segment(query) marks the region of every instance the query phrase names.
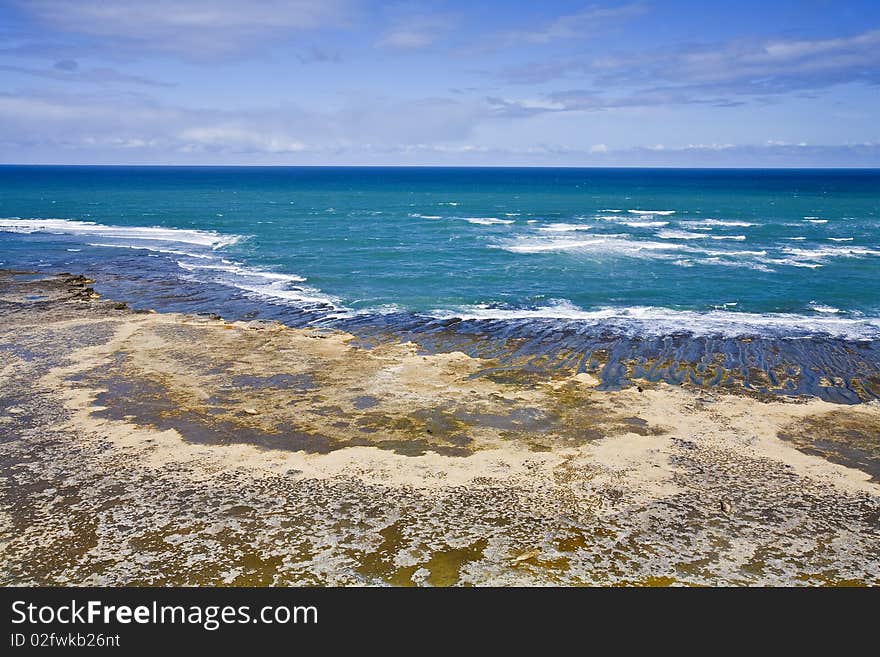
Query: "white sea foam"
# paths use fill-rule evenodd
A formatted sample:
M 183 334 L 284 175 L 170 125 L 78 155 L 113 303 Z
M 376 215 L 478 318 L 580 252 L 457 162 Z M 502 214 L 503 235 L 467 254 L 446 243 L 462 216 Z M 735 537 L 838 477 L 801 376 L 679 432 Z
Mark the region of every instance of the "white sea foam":
M 500 219 L 496 217 L 466 217 L 462 218 L 469 223 L 479 225 L 500 225 L 513 224 L 515 220 L 505 219 Z
M 827 334 L 852 339 L 875 339 L 880 337 L 880 318 L 857 319 L 842 317 L 822 317 L 784 313 L 769 313 L 763 314 L 724 310 L 696 311 L 680 311 L 662 308 L 641 306 L 620 308 L 606 307 L 586 311 L 565 300 L 554 300 L 544 306 L 527 309 L 498 308 L 487 305 L 464 306 L 449 310 L 437 310 L 430 314 L 437 317 L 479 320 L 557 319 L 575 321 L 588 325 L 594 324 L 634 335 L 665 335 L 678 332 L 687 332 L 696 335 L 719 335 L 730 337 L 749 335 L 768 335 L 801 336 Z
M 125 244 L 117 243 L 96 243 L 90 242 L 86 245 L 94 247 L 119 248 L 138 250 L 144 250 L 152 252 L 173 255 L 182 256 L 199 259 L 212 259 L 212 256 L 202 253 L 196 253 L 185 251 L 140 245 Z
M 645 210 L 631 209 L 626 212 L 633 214 L 646 215 L 655 215 L 666 216 L 671 215 L 677 212 L 673 210 Z
M 708 249 L 702 252 L 712 256 L 731 256 L 735 257 L 748 256 L 762 257 L 767 255 L 767 250 L 748 250 L 726 251 L 712 250 Z
M 580 224 L 558 223 L 553 223 L 538 228 L 539 231 L 546 232 L 571 232 L 591 230 L 594 226 Z
M 712 227 L 716 226 L 727 227 L 751 227 L 757 225 L 749 222 L 734 220 L 703 219 L 701 220 L 682 221 L 679 223 L 693 228 L 698 227 Z
M 565 251 L 590 248 L 589 247 L 607 243 L 607 240 L 598 239 L 588 240 L 558 239 L 560 240 L 550 240 L 543 242 L 537 242 L 506 245 L 502 245 L 498 247 L 504 250 L 515 253 L 537 253 L 542 252 Z
M 256 268 L 250 268 L 237 264 L 232 263 L 228 264 L 196 264 L 177 261 L 178 266 L 188 271 L 205 270 L 232 273 L 244 276 L 248 276 L 275 281 L 298 282 L 303 282 L 308 279 L 294 274 L 289 274 L 267 271 Z
M 806 239 L 806 237 L 800 236 L 795 236 L 797 237 L 792 237 L 786 238 L 787 240 L 796 241 L 802 241 Z
M 744 235 L 712 235 L 708 238 L 715 240 L 725 240 L 744 241 L 747 237 Z
M 803 268 L 809 268 L 814 269 L 823 267 L 822 263 L 813 262 L 806 262 L 790 258 L 768 258 L 764 262 L 775 264 L 791 266 Z
M 667 221 L 621 221 L 620 223 L 623 225 L 636 228 L 656 228 L 666 226 L 670 223 Z
M 880 256 L 880 251 L 863 247 L 849 246 L 823 246 L 810 249 L 801 249 L 790 247 L 783 248 L 782 251 L 787 254 L 803 260 L 821 261 L 829 258 L 840 257 L 847 257 L 858 258 L 866 256 Z
M 718 256 L 699 259 L 695 262 L 699 264 L 715 265 L 729 267 L 742 268 L 765 272 L 773 272 L 774 270 L 765 263 L 752 260 L 728 260 Z
M 196 245 L 216 249 L 233 244 L 241 239 L 241 235 L 225 235 L 212 231 L 156 227 L 110 226 L 88 221 L 77 221 L 62 219 L 32 219 L 6 218 L 0 220 L 0 231 L 19 233 L 42 233 L 89 236 L 151 242 L 172 242 Z
M 297 306 L 315 307 L 313 306 L 329 307 L 335 310 L 342 310 L 336 303 L 335 299 L 310 288 L 302 287 L 289 288 L 279 284 L 253 285 L 240 283 L 230 283 L 231 286 L 252 294 L 259 297 L 271 299 L 279 299 L 294 302 Z
M 826 314 L 836 314 L 840 313 L 840 309 L 831 306 L 820 304 L 812 300 L 809 304 L 810 308 L 818 312 Z
M 682 239 L 686 240 L 697 239 L 705 239 L 706 235 L 698 233 L 694 233 L 685 231 L 671 230 L 662 230 L 657 233 L 658 237 L 662 239 Z
M 419 213 L 409 213 L 408 217 L 416 218 L 431 219 L 433 220 L 442 219 L 442 216 L 438 215 L 427 215 Z
M 819 224 L 823 224 L 828 223 L 828 219 L 809 218 L 805 218 L 804 221 L 811 223 Z
M 847 237 L 841 238 L 833 237 L 829 237 L 828 240 L 836 242 L 847 242 L 852 241 L 855 239 L 852 237 Z
M 677 244 L 646 241 L 627 240 L 628 234 L 608 234 L 595 236 L 590 239 L 558 238 L 520 238 L 514 242 L 492 246 L 511 252 L 524 254 L 548 252 L 567 252 L 571 251 L 587 253 L 594 255 L 620 255 L 636 257 L 643 256 L 661 258 L 671 257 L 662 252 L 682 250 L 682 246 Z
M 268 271 L 225 260 L 220 263 L 213 264 L 198 264 L 182 261 L 177 262 L 178 266 L 185 271 L 190 272 L 191 277 L 202 282 L 210 282 L 241 290 L 249 295 L 270 300 L 281 300 L 301 307 L 312 308 L 318 306 L 324 309 L 342 310 L 338 300 L 311 287 L 298 284 L 307 280 L 299 275 Z
M 20 233 L 44 233 L 79 236 L 86 238 L 98 237 L 102 241 L 85 241 L 90 246 L 107 248 L 140 250 L 177 256 L 183 259 L 176 261 L 180 268 L 189 273 L 184 277 L 231 286 L 260 297 L 280 299 L 304 306 L 336 307 L 334 299 L 311 288 L 295 284 L 305 281 L 301 276 L 246 267 L 242 264 L 225 260 L 218 260 L 216 249 L 236 243 L 242 237 L 238 235 L 226 235 L 211 231 L 154 227 L 109 226 L 91 222 L 56 219 L 28 219 L 8 218 L 0 220 L 0 231 Z M 191 248 L 173 248 L 174 245 L 187 245 Z

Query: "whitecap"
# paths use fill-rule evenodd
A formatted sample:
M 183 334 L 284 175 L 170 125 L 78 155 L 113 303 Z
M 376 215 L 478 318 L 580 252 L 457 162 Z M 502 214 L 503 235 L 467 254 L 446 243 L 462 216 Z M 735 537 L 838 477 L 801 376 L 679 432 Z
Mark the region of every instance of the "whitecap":
M 179 261 L 177 266 L 190 273 L 183 278 L 192 278 L 201 282 L 211 282 L 240 290 L 250 296 L 291 303 L 302 308 L 316 308 L 338 310 L 344 310 L 337 299 L 322 293 L 317 289 L 299 284 L 307 279 L 298 275 L 264 270 L 227 261 L 222 264 L 197 264 Z
M 571 232 L 591 230 L 594 226 L 580 224 L 558 223 L 553 223 L 538 228 L 539 231 L 546 232 Z
M 789 247 L 782 248 L 783 252 L 794 257 L 806 260 L 823 260 L 828 258 L 841 257 L 846 257 L 859 258 L 865 256 L 880 256 L 880 251 L 869 249 L 864 247 L 846 246 L 824 246 L 811 249 L 800 249 Z
M 514 220 L 504 219 L 500 219 L 496 217 L 466 217 L 462 218 L 469 223 L 479 225 L 506 225 L 515 223 Z
M 636 228 L 656 228 L 665 226 L 669 225 L 669 221 L 621 221 L 620 223 L 623 225 Z
M 774 270 L 765 263 L 745 260 L 726 260 L 719 257 L 712 257 L 708 258 L 700 259 L 696 260 L 697 264 L 715 265 L 728 267 L 743 268 L 764 272 L 772 273 Z
M 681 221 L 681 225 L 686 225 L 690 227 L 712 227 L 716 226 L 729 227 L 752 227 L 757 225 L 749 222 L 734 220 L 702 219 L 704 220 Z
M 96 243 L 90 242 L 86 244 L 93 247 L 116 248 L 151 251 L 150 252 L 189 257 L 197 259 L 212 259 L 211 255 L 190 252 L 142 245 L 137 245 L 114 243 Z
M 631 209 L 626 212 L 633 214 L 646 215 L 657 215 L 666 216 L 671 215 L 677 212 L 673 210 L 643 210 Z
M 814 269 L 820 268 L 824 265 L 820 263 L 814 262 L 806 262 L 790 258 L 767 258 L 764 262 L 775 264 Z
M 204 270 L 224 272 L 238 274 L 244 276 L 250 276 L 274 281 L 303 282 L 308 279 L 298 275 L 267 271 L 256 268 L 245 267 L 239 264 L 196 264 L 177 261 L 178 266 L 188 271 Z
M 241 235 L 225 235 L 212 231 L 159 227 L 117 226 L 104 225 L 89 221 L 78 221 L 62 219 L 34 219 L 6 218 L 0 220 L 0 231 L 19 233 L 41 233 L 92 236 L 151 242 L 174 242 L 208 247 L 216 249 L 233 244 L 241 239 Z M 130 246 L 128 243 L 119 246 Z
M 703 239 L 707 236 L 703 234 L 683 231 L 671 230 L 662 230 L 657 233 L 658 237 L 662 239 L 682 239 L 686 240 L 697 239 Z
M 721 335 L 727 337 L 751 335 L 780 335 L 788 337 L 803 337 L 811 335 L 832 335 L 852 339 L 875 339 L 880 337 L 880 318 L 860 318 L 833 317 L 784 313 L 757 313 L 728 310 L 676 310 L 647 306 L 621 307 L 603 307 L 587 311 L 566 300 L 552 300 L 543 306 L 523 309 L 501 308 L 483 304 L 432 311 L 431 316 L 469 320 L 490 320 L 551 319 L 568 320 L 634 335 L 667 335 L 678 332 L 686 332 L 695 335 Z
M 590 239 L 556 238 L 521 238 L 512 243 L 493 245 L 493 248 L 499 248 L 513 253 L 528 254 L 532 253 L 577 251 L 597 255 L 620 255 L 634 257 L 646 257 L 665 258 L 672 257 L 663 252 L 679 251 L 683 249 L 682 245 L 677 244 L 646 241 L 635 241 L 626 239 L 628 234 L 611 234 L 607 235 L 597 235 Z
M 762 257 L 767 255 L 767 250 L 744 250 L 730 251 L 708 250 L 708 249 L 704 252 L 709 255 L 720 256 L 730 256 L 734 257 L 743 256 L 749 256 Z
M 831 306 L 820 304 L 814 301 L 809 302 L 809 307 L 817 312 L 828 314 L 835 314 L 840 313 L 840 309 Z

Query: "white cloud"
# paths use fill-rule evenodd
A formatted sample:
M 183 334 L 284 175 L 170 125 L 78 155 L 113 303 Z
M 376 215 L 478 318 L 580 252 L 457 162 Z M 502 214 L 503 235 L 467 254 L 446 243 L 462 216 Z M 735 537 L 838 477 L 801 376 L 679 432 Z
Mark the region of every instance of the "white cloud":
M 164 52 L 196 59 L 213 56 L 234 54 L 264 45 L 266 40 L 286 38 L 292 33 L 348 24 L 356 10 L 355 0 L 178 0 L 15 0 L 22 10 L 58 32 L 88 35 L 101 38 L 127 50 Z
M 564 39 L 582 38 L 611 23 L 632 18 L 646 11 L 645 5 L 639 2 L 613 7 L 592 6 L 575 13 L 561 16 L 546 24 L 528 29 L 508 32 L 504 35 L 506 41 L 511 42 L 523 41 L 536 44 L 548 43 Z
M 141 76 L 127 74 L 108 67 L 102 67 L 86 69 L 80 68 L 75 60 L 64 60 L 56 63 L 52 68 L 37 68 L 24 66 L 0 65 L 0 71 L 59 81 L 102 85 L 121 84 L 127 84 L 152 87 L 172 87 L 176 85 Z
M 393 7 L 389 10 L 391 26 L 376 43 L 377 47 L 404 50 L 425 48 L 432 45 L 446 35 L 457 23 L 457 16 L 429 11 L 422 11 L 410 6 Z
M 650 51 L 629 49 L 616 54 L 604 54 L 598 57 L 536 62 L 506 71 L 503 76 L 512 82 L 542 83 L 555 79 L 576 76 L 592 80 L 594 89 L 641 85 L 646 93 L 674 95 L 687 92 L 703 94 L 762 95 L 807 89 L 816 89 L 849 82 L 880 83 L 880 30 L 875 29 L 845 37 L 810 40 L 739 40 L 707 45 L 686 45 Z
M 596 144 L 591 146 L 589 150 L 590 153 L 606 153 L 610 150 L 606 144 L 599 143 L 601 144 Z
M 272 154 L 301 152 L 310 149 L 305 143 L 299 140 L 292 139 L 282 132 L 257 130 L 254 126 L 225 125 L 221 123 L 200 127 L 190 127 L 179 132 L 177 136 L 182 143 L 179 148 L 187 152 L 191 152 L 200 148 L 219 149 L 243 152 L 259 152 Z
M 377 45 L 384 47 L 400 49 L 413 49 L 422 48 L 431 45 L 435 39 L 435 35 L 425 31 L 419 31 L 413 30 L 401 29 L 390 32 L 380 39 Z
M 4 151 L 36 145 L 74 149 L 98 145 L 107 148 L 145 146 L 169 153 L 268 154 L 323 152 L 380 147 L 396 148 L 402 144 L 449 144 L 467 139 L 476 123 L 490 116 L 490 109 L 483 104 L 437 98 L 397 101 L 360 96 L 344 107 L 324 111 L 310 111 L 293 106 L 268 110 L 234 111 L 183 108 L 157 104 L 137 97 L 120 97 L 72 95 L 13 95 L 0 93 L 0 144 Z

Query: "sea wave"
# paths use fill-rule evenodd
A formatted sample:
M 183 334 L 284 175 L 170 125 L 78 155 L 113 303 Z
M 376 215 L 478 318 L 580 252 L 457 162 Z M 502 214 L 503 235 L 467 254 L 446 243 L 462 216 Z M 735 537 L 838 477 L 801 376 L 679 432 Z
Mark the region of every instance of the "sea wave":
M 571 232 L 591 230 L 593 226 L 581 224 L 559 223 L 553 223 L 538 228 L 539 231 L 546 232 Z
M 209 260 L 214 258 L 204 253 L 197 253 L 190 251 L 184 251 L 173 249 L 169 249 L 152 246 L 114 243 L 102 243 L 88 242 L 87 246 L 110 248 L 119 248 L 137 250 L 143 250 L 152 252 L 185 257 Z
M 682 239 L 686 240 L 697 239 L 705 239 L 706 235 L 699 233 L 694 233 L 685 231 L 671 230 L 662 230 L 657 233 L 657 237 L 664 239 Z
M 638 256 L 661 251 L 673 251 L 682 249 L 681 245 L 660 242 L 627 240 L 628 234 L 615 234 L 597 235 L 588 239 L 534 237 L 528 238 L 520 238 L 513 242 L 498 244 L 491 246 L 515 253 L 525 254 L 534 253 L 576 251 L 601 255 L 617 255 Z
M 791 266 L 803 268 L 809 268 L 814 269 L 823 267 L 822 263 L 813 262 L 807 262 L 791 258 L 768 258 L 763 261 L 769 264 L 774 264 Z
M 31 219 L 8 218 L 0 220 L 0 231 L 29 234 L 36 233 L 82 236 L 89 246 L 104 248 L 142 250 L 174 256 L 177 265 L 184 273 L 181 277 L 204 283 L 213 283 L 236 288 L 250 296 L 291 302 L 302 308 L 337 309 L 337 300 L 313 288 L 301 285 L 306 279 L 296 274 L 270 271 L 221 258 L 217 250 L 237 242 L 244 236 L 223 234 L 214 231 L 157 227 L 110 226 L 92 222 L 58 219 Z M 172 248 L 172 245 L 186 245 L 190 248 Z M 97 237 L 102 241 L 88 240 Z
M 699 220 L 680 221 L 680 224 L 691 227 L 712 227 L 716 226 L 725 227 L 752 227 L 756 225 L 754 223 L 736 220 L 703 219 Z
M 307 279 L 297 275 L 279 272 L 273 272 L 235 262 L 225 261 L 213 264 L 197 264 L 178 260 L 177 265 L 183 270 L 189 273 L 193 279 L 203 283 L 208 282 L 238 289 L 248 295 L 272 301 L 282 301 L 306 310 L 316 308 L 326 311 L 335 311 L 343 309 L 339 300 L 312 287 L 299 285 Z
M 0 220 L 0 231 L 18 233 L 42 233 L 86 236 L 119 239 L 137 242 L 169 242 L 196 245 L 217 249 L 237 243 L 244 236 L 223 234 L 213 231 L 159 227 L 110 226 L 88 221 L 82 221 L 63 219 L 35 219 L 5 218 Z M 133 246 L 130 242 L 118 246 Z
M 829 317 L 832 313 L 823 307 L 816 306 L 808 309 L 820 314 L 816 315 L 789 313 L 753 313 L 725 310 L 692 311 L 646 306 L 620 307 L 604 307 L 593 310 L 584 310 L 566 300 L 553 300 L 544 306 L 521 309 L 499 307 L 488 304 L 462 306 L 454 309 L 433 311 L 430 315 L 440 318 L 456 318 L 464 320 L 519 320 L 552 319 L 573 321 L 585 326 L 594 325 L 598 328 L 614 330 L 631 335 L 651 335 L 660 336 L 678 333 L 697 335 L 732 337 L 763 335 L 778 337 L 805 337 L 823 335 L 855 340 L 880 339 L 880 318 Z
M 222 264 L 195 264 L 178 261 L 177 264 L 183 269 L 190 271 L 202 270 L 232 273 L 247 276 L 251 276 L 276 281 L 303 282 L 308 279 L 294 274 L 289 274 L 267 271 L 256 268 L 250 268 L 234 263 L 230 263 L 226 261 Z
M 863 247 L 851 246 L 824 246 L 811 249 L 802 249 L 790 247 L 783 247 L 782 252 L 803 260 L 822 261 L 830 258 L 841 257 L 860 258 L 866 256 L 880 256 L 880 250 L 876 250 Z
M 463 219 L 469 223 L 479 225 L 502 225 L 513 224 L 515 220 L 505 219 L 500 219 L 496 217 L 464 217 Z
M 648 215 L 655 215 L 666 216 L 671 215 L 676 213 L 676 210 L 648 210 L 630 209 L 626 211 L 631 214 Z
M 809 304 L 810 308 L 818 312 L 826 314 L 836 314 L 840 313 L 840 309 L 830 306 L 811 301 Z
M 629 227 L 640 228 L 657 228 L 669 225 L 669 221 L 620 221 L 621 224 Z

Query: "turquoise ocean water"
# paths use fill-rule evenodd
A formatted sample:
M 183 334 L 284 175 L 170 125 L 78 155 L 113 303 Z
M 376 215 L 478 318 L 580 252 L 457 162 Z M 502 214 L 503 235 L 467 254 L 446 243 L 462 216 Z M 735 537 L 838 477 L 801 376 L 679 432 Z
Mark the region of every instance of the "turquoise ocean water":
M 831 337 L 870 342 L 880 336 L 880 170 L 677 170 L 609 169 L 40 167 L 2 166 L 0 170 L 0 266 L 85 272 L 97 277 L 100 292 L 134 303 L 161 309 L 210 311 L 232 316 L 279 318 L 293 324 L 339 322 L 410 326 L 423 322 L 484 322 L 494 326 L 562 326 L 581 335 L 607 333 L 646 337 L 680 334 L 711 336 Z

